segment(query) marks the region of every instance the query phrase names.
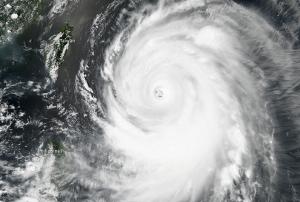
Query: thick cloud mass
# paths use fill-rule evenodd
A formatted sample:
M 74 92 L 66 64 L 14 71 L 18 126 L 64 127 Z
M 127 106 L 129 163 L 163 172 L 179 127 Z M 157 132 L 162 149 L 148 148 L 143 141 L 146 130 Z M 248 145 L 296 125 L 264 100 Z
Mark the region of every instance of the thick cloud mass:
M 0 201 L 86 202 L 299 202 L 300 184 L 300 137 L 300 96 L 299 45 L 300 5 L 299 0 L 137 0 L 57 0 L 51 1 L 5 0 L 0 6 L 4 10 L 0 12 Z
M 132 20 L 133 28 L 129 32 L 125 29 L 115 40 L 106 53 L 106 59 L 102 75 L 108 81 L 103 96 L 107 105 L 109 122 L 103 121 L 105 140 L 112 149 L 121 155 L 118 159 L 122 165 L 119 173 L 109 174 L 110 180 L 107 186 L 117 191 L 114 195 L 115 200 L 136 202 L 145 201 L 153 202 L 176 201 L 198 201 L 202 191 L 210 184 L 214 200 L 220 200 L 235 187 L 233 183 L 243 178 L 250 191 L 255 189 L 255 175 L 253 166 L 260 156 L 255 156 L 254 152 L 264 148 L 271 151 L 271 133 L 263 95 L 264 87 L 261 76 L 255 72 L 259 67 L 251 56 L 251 35 L 263 43 L 267 42 L 271 50 L 279 46 L 267 35 L 275 31 L 258 14 L 234 4 L 206 4 L 200 1 L 185 1 L 165 5 L 163 1 L 158 7 L 144 8 L 152 14 L 143 17 L 139 12 Z M 271 159 L 267 159 L 267 168 L 264 172 L 269 173 L 274 163 Z M 251 196 L 241 187 L 242 197 L 251 201 Z M 259 142 L 253 145 L 254 140 Z

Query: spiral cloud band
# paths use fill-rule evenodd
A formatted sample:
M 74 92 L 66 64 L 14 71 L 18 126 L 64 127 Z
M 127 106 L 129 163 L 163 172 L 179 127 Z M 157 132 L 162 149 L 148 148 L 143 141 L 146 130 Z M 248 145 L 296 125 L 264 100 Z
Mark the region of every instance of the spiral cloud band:
M 58 0 L 50 1 L 6 0 L 1 4 L 0 20 L 0 201 L 40 202 L 293 202 L 300 201 L 300 51 L 300 0 L 120 0 Z
M 130 19 L 129 28 L 123 30 L 115 39 L 106 53 L 106 61 L 101 73 L 106 82 L 103 95 L 107 108 L 107 119 L 100 122 L 104 129 L 106 143 L 113 151 L 112 165 L 118 165 L 117 172 L 104 171 L 103 181 L 106 187 L 114 191 L 113 200 L 134 202 L 199 201 L 199 199 L 217 201 L 225 199 L 251 201 L 251 195 L 261 185 L 256 181 L 253 165 L 260 160 L 269 162 L 268 167 L 272 167 L 272 157 L 265 158 L 259 150 L 263 148 L 271 150 L 271 132 L 262 92 L 265 84 L 262 80 L 263 75 L 251 55 L 251 37 L 256 36 L 256 42 L 265 43 L 270 49 L 280 45 L 271 41 L 270 34 L 278 37 L 270 26 L 257 14 L 233 3 L 197 1 L 192 1 L 173 2 L 161 1 L 158 6 L 145 6 Z M 233 184 L 242 182 L 239 189 Z M 269 174 L 269 168 L 263 171 Z

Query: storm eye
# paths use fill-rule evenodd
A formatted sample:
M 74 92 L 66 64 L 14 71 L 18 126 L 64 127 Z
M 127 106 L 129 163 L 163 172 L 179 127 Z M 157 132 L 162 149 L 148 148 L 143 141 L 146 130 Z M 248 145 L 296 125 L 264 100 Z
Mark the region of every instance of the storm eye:
M 164 92 L 162 88 L 160 87 L 158 87 L 154 89 L 154 95 L 156 99 L 163 99 L 164 96 Z

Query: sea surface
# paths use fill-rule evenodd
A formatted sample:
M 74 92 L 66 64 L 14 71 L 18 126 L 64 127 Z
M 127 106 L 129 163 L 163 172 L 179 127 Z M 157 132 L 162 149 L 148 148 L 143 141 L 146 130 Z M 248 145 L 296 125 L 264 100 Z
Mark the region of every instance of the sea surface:
M 300 200 L 300 1 L 294 0 L 75 0 L 0 0 L 0 201 L 36 202 L 93 202 L 238 202 L 295 202 Z

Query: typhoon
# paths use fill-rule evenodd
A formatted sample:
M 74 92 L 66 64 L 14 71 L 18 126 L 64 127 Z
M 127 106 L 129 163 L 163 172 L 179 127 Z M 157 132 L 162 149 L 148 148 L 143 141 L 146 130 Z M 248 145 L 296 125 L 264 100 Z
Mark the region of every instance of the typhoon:
M 299 201 L 300 182 L 299 149 L 299 106 L 299 49 L 300 5 L 295 1 L 270 0 L 266 2 L 221 0 L 173 0 L 141 1 L 137 0 L 101 2 L 95 0 L 52 1 L 43 11 L 44 17 L 35 29 L 40 31 L 38 41 L 31 40 L 28 46 L 37 46 L 44 73 L 33 79 L 26 78 L 14 85 L 15 80 L 7 80 L 2 91 L 0 121 L 10 122 L 12 116 L 17 120 L 14 124 L 1 126 L 0 131 L 14 131 L 10 137 L 20 133 L 18 129 L 9 129 L 17 125 L 25 130 L 30 124 L 29 135 L 12 140 L 4 135 L 0 145 L 7 154 L 0 162 L 1 169 L 6 173 L 0 183 L 0 195 L 4 201 L 71 201 L 124 202 L 288 202 Z M 25 94 L 28 102 L 40 103 L 41 112 L 33 108 L 39 106 L 29 105 L 12 106 L 22 102 Z M 21 156 L 14 162 L 11 151 L 19 151 Z M 16 99 L 4 97 L 12 94 L 18 96 L 19 102 L 10 101 Z M 25 117 L 29 114 L 24 124 L 20 116 Z M 67 19 L 68 23 L 56 30 Z M 13 35 L 9 34 L 9 40 L 13 41 Z M 36 99 L 28 99 L 34 93 Z M 14 49 L 17 42 L 11 42 Z M 19 55 L 23 52 L 16 48 Z M 23 37 L 26 42 L 28 36 Z
M 272 132 L 263 92 L 265 87 L 259 65 L 252 57 L 250 39 L 260 31 L 260 41 L 273 50 L 281 44 L 271 42 L 268 35 L 275 34 L 270 25 L 262 19 L 254 12 L 250 12 L 235 4 L 207 4 L 203 1 L 186 1 L 177 3 L 160 2 L 157 7 L 144 9 L 152 9 L 147 16 L 137 16 L 129 32 L 122 31 L 106 53 L 106 62 L 102 70 L 102 76 L 108 81 L 103 90 L 103 96 L 107 105 L 107 114 L 109 122 L 103 121 L 104 139 L 114 152 L 121 155 L 116 159 L 122 164 L 117 173 L 106 173 L 109 178 L 107 186 L 117 192 L 113 196 L 114 200 L 135 202 L 146 201 L 152 202 L 177 201 L 196 201 L 203 200 L 220 201 L 227 195 L 228 199 L 252 201 L 251 193 L 255 191 L 255 164 L 264 162 L 268 165 L 263 171 L 271 180 L 272 156 L 265 157 L 264 149 L 271 150 Z M 234 182 L 241 183 L 239 188 L 235 187 Z M 238 194 L 231 191 L 238 189 Z M 250 144 L 253 140 L 257 144 Z M 265 186 L 270 186 L 270 182 Z

